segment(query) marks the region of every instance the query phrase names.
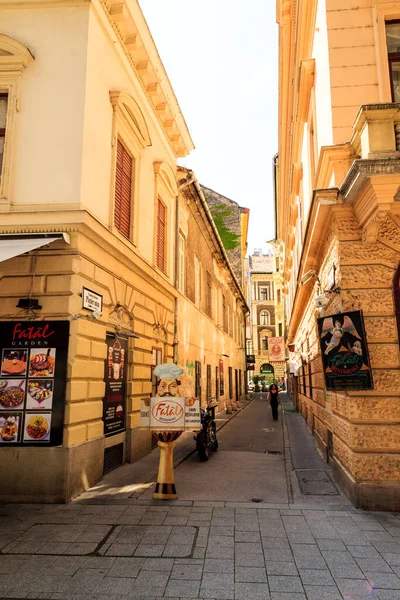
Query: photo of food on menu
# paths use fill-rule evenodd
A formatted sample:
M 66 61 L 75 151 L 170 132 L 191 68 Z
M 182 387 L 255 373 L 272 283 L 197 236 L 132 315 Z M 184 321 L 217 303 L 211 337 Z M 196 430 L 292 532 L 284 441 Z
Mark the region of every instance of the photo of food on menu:
M 22 413 L 0 413 L 0 443 L 16 443 L 19 441 L 20 433 L 20 429 L 22 421 Z
M 50 433 L 51 419 L 51 412 L 38 414 L 30 413 L 26 413 L 25 417 L 24 436 L 24 442 L 35 441 L 48 441 Z
M 55 370 L 55 364 L 56 348 L 49 348 L 45 350 L 41 348 L 39 349 L 31 349 L 30 353 L 29 362 L 29 377 L 53 377 Z
M 0 411 L 7 410 L 22 409 L 24 404 L 26 383 L 25 379 L 20 380 L 18 379 L 0 379 Z
M 36 410 L 51 409 L 53 400 L 53 389 L 54 381 L 52 380 L 29 379 L 27 388 L 26 409 L 29 410 Z
M 28 349 L 4 349 L 2 354 L 1 371 L 1 376 L 25 376 L 27 371 Z

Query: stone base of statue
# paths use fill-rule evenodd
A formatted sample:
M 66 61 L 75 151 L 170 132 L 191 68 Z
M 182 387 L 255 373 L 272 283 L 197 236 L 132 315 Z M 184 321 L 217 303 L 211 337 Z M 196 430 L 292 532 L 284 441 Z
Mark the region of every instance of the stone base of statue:
M 160 455 L 157 481 L 153 497 L 154 499 L 173 500 L 179 498 L 176 492 L 173 468 L 173 452 L 178 439 L 182 433 L 181 431 L 177 432 L 153 432 L 153 434 L 158 440 L 158 445 L 160 449 Z

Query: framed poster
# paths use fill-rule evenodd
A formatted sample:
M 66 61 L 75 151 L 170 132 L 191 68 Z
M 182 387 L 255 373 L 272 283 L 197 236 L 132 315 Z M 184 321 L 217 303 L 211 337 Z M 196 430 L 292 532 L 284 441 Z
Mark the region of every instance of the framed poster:
M 0 322 L 0 447 L 10 444 L 24 446 L 62 446 L 65 403 L 66 375 L 69 334 L 69 321 L 11 321 Z
M 107 357 L 105 361 L 105 384 L 106 382 L 105 396 L 103 400 L 103 412 L 104 432 L 105 436 L 112 436 L 125 430 L 126 406 L 126 365 L 128 353 L 128 338 L 120 337 L 114 334 L 107 334 L 106 338 L 107 352 Z
M 372 371 L 370 364 L 362 311 L 352 311 L 334 315 L 329 317 L 323 317 L 318 320 L 319 341 L 321 350 L 326 386 L 327 390 L 351 390 L 356 391 L 373 389 Z

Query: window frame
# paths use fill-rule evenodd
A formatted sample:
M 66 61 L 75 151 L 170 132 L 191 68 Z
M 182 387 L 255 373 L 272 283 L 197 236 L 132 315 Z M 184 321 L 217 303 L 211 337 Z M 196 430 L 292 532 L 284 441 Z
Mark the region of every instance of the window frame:
M 400 20 L 400 6 L 396 3 L 377 5 L 373 7 L 373 17 L 375 40 L 375 45 L 377 57 L 378 86 L 379 94 L 379 102 L 384 103 L 392 103 L 392 84 L 390 75 L 388 55 L 389 56 L 386 39 L 386 22 Z
M 14 39 L 3 34 L 0 34 L 0 50 L 4 50 L 5 54 L 0 54 L 0 93 L 7 94 L 8 96 L 2 168 L 0 175 L 0 205 L 10 208 L 11 204 L 11 191 L 10 184 L 13 165 L 13 157 L 15 150 L 13 142 L 15 135 L 15 130 L 18 114 L 21 110 L 20 89 L 20 82 L 22 73 L 34 60 L 33 56 L 27 48 Z
M 263 309 L 259 314 L 259 325 L 265 326 L 266 324 L 268 327 L 271 323 L 271 315 L 269 311 L 265 309 Z M 263 322 L 262 319 L 265 315 L 267 315 L 266 322 Z
M 194 257 L 194 302 L 196 306 L 200 309 L 201 305 L 201 262 L 196 254 Z
M 135 159 L 132 153 L 122 137 L 118 134 L 116 142 L 115 162 L 114 171 L 114 189 L 113 214 L 112 227 L 116 229 L 124 238 L 131 242 L 133 241 L 134 229 L 133 225 L 134 209 L 134 199 L 135 177 Z M 132 163 L 131 166 L 130 189 L 130 203 L 129 226 L 129 231 L 127 236 L 115 223 L 116 193 L 117 160 L 118 154 L 118 143 L 120 143 L 127 154 L 131 159 Z
M 212 312 L 213 314 L 212 307 L 212 279 L 210 271 L 206 271 L 206 312 L 209 317 L 212 318 Z

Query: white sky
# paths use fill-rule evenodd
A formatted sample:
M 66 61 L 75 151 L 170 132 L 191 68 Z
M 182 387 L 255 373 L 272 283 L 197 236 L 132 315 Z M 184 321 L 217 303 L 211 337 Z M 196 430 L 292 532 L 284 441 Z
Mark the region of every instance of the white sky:
M 275 18 L 276 4 L 274 0 L 139 0 L 195 144 L 196 149 L 179 163 L 194 170 L 200 182 L 250 209 L 250 219 L 248 240 L 249 254 L 257 247 L 266 249 L 265 242 L 274 236 L 272 159 L 277 151 L 277 109 L 278 33 Z

